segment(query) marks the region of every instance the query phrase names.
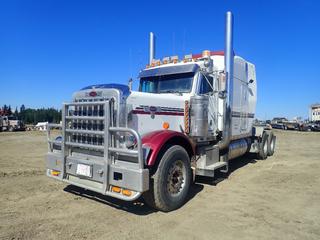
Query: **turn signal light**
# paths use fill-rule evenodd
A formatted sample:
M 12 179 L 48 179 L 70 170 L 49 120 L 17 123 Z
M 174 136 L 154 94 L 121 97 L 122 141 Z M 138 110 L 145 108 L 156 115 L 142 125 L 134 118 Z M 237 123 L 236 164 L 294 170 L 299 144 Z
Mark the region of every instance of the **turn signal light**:
M 118 193 L 122 192 L 121 191 L 121 188 L 116 186 L 112 186 L 112 191 Z
M 60 171 L 51 170 L 51 175 L 54 176 L 59 176 L 60 172 Z
M 132 193 L 130 190 L 124 189 L 123 188 L 122 194 L 129 197 L 130 195 L 131 197 Z

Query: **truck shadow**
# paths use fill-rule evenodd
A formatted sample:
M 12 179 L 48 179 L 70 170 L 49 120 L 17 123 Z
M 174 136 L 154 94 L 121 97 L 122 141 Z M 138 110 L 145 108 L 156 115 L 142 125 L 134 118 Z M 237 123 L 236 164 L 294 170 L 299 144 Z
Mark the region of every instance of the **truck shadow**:
M 72 194 L 102 203 L 119 210 L 126 211 L 138 215 L 148 215 L 159 211 L 146 205 L 142 197 L 133 202 L 129 202 L 102 195 L 98 193 L 75 186 L 69 185 L 63 189 L 65 191 Z M 229 173 L 223 173 L 216 171 L 214 178 L 208 177 L 196 176 L 196 182 L 190 186 L 190 189 L 188 197 L 187 202 L 194 198 L 198 193 L 202 191 L 205 185 L 212 185 L 214 186 L 226 179 L 227 179 L 230 174 L 238 169 L 243 167 L 249 164 L 253 164 L 257 162 L 256 154 L 249 153 L 241 157 L 234 159 L 229 162 Z
M 66 192 L 82 197 L 99 202 L 100 203 L 105 204 L 116 209 L 126 211 L 138 215 L 148 215 L 154 213 L 159 211 L 146 205 L 142 197 L 132 202 L 129 202 L 114 198 L 103 195 L 92 191 L 88 190 L 72 185 L 67 185 L 64 189 Z M 202 184 L 196 184 L 191 184 L 188 196 L 187 202 L 199 193 L 204 188 Z
M 256 154 L 254 153 L 248 153 L 240 157 L 233 159 L 229 161 L 229 169 L 228 173 L 223 173 L 219 171 L 216 170 L 214 178 L 210 177 L 198 176 L 196 178 L 196 182 L 199 183 L 207 185 L 216 185 L 229 177 L 229 175 L 238 169 L 243 167 L 249 164 L 254 164 L 258 161 L 259 161 Z

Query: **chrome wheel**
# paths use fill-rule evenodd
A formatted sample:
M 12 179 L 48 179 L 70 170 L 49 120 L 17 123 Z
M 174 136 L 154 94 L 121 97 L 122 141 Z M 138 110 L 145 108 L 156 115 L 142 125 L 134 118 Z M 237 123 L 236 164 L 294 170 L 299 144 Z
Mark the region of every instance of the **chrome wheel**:
M 178 196 L 182 191 L 185 185 L 186 174 L 186 170 L 184 166 L 184 164 L 181 160 L 177 160 L 171 165 L 168 172 L 167 185 L 167 190 L 170 196 L 171 195 L 173 197 Z
M 268 144 L 266 141 L 263 147 L 264 154 L 265 152 L 267 155 L 268 149 Z
M 275 145 L 275 140 L 273 138 L 271 141 L 271 146 L 270 147 L 272 151 L 274 151 Z

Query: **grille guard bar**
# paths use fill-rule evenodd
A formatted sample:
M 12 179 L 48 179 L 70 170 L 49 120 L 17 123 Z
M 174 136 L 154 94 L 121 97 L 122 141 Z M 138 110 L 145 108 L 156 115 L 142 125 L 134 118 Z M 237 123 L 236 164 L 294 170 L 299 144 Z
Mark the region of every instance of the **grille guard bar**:
M 130 163 L 135 165 L 131 170 L 129 166 L 128 171 L 133 171 L 141 173 L 148 171 L 144 166 L 144 157 L 141 137 L 138 132 L 133 129 L 124 127 L 114 126 L 114 116 L 113 101 L 111 100 L 88 102 L 76 102 L 63 104 L 62 115 L 62 124 L 47 124 L 48 154 L 59 154 L 61 161 L 61 173 L 58 178 L 65 182 L 92 190 L 107 195 L 116 197 L 125 200 L 133 200 L 142 194 L 138 191 L 130 197 L 115 194 L 110 189 L 112 184 L 110 181 L 109 171 L 119 163 L 117 159 L 117 153 L 134 157 L 137 161 Z M 69 166 L 70 158 L 74 158 L 71 153 L 74 148 L 88 149 L 88 163 L 94 161 L 90 158 L 92 150 L 97 150 L 102 153 L 100 165 L 104 173 L 101 188 L 94 188 L 69 179 Z M 136 149 L 129 149 L 125 146 L 119 144 L 118 136 L 125 134 L 131 134 L 136 140 Z M 52 130 L 57 128 L 61 130 L 62 140 L 52 139 Z M 86 112 L 91 108 L 90 112 L 95 107 L 103 113 L 95 114 L 76 113 L 77 109 Z M 95 124 L 95 127 L 88 128 L 88 123 Z M 54 146 L 59 146 L 58 152 Z

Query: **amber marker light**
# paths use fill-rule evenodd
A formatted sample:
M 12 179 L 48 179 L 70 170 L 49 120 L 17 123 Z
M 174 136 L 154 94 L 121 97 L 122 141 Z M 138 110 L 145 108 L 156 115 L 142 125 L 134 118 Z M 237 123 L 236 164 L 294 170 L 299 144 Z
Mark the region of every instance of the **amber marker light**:
M 118 193 L 122 192 L 121 191 L 121 188 L 116 186 L 112 186 L 112 191 Z
M 127 189 L 123 189 L 122 194 L 129 197 L 133 194 L 132 193 L 131 191 Z
M 165 129 L 169 129 L 170 126 L 168 122 L 164 122 L 163 125 L 164 130 Z
M 52 170 L 51 173 L 52 176 L 59 176 L 60 172 L 61 171 L 58 171 Z

